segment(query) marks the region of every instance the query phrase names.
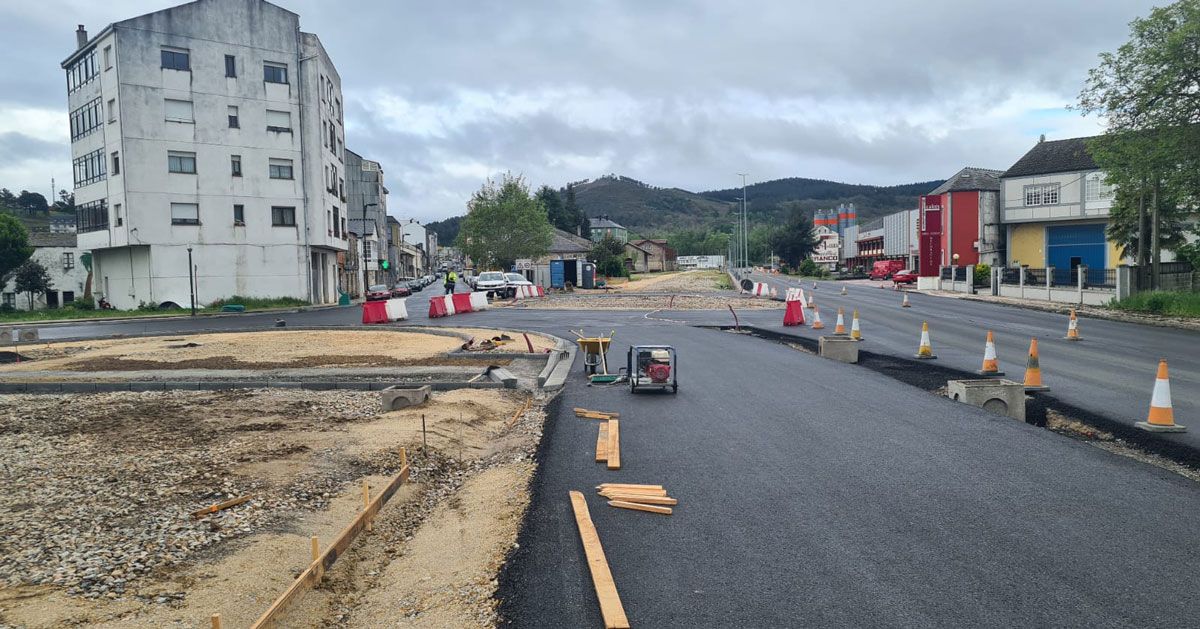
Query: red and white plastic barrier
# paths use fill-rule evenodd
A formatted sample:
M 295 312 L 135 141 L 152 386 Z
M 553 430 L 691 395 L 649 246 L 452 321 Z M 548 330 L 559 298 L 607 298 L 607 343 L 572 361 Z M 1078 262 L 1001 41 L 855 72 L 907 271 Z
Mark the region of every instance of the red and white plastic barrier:
M 757 282 L 753 282 L 750 290 L 746 292 L 753 296 L 764 296 L 769 297 L 771 294 L 771 288 L 765 283 Z
M 789 302 L 794 301 L 805 301 L 805 296 L 802 288 L 788 288 L 785 292 L 785 301 Z
M 472 292 L 470 293 L 457 293 L 450 295 L 435 296 L 430 299 L 429 318 L 437 318 L 490 309 L 486 292 Z
M 490 305 L 488 301 L 486 292 L 472 292 L 470 295 L 470 299 L 471 309 L 474 311 L 482 311 L 490 308 Z
M 399 298 L 385 300 L 369 301 L 362 303 L 362 324 L 384 323 L 408 319 L 406 304 L 406 299 Z
M 517 286 L 514 292 L 514 299 L 542 298 L 546 297 L 543 286 L 531 285 L 529 286 Z

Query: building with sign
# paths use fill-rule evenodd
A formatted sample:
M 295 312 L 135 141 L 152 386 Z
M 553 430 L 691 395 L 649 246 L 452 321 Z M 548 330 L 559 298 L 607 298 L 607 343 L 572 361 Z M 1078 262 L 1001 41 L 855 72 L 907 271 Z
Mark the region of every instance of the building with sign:
M 809 257 L 816 263 L 824 266 L 830 270 L 835 270 L 838 265 L 841 253 L 839 236 L 830 225 L 822 225 L 815 228 L 814 232 L 817 238 L 817 246 Z

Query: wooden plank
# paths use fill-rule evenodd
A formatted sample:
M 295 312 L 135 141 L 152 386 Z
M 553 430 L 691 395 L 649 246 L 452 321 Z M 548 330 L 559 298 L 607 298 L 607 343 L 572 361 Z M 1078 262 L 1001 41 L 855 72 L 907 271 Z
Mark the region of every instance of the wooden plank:
M 400 472 L 338 536 L 314 562 L 283 592 L 250 628 L 255 629 L 274 626 L 294 599 L 320 582 L 322 576 L 347 549 L 361 531 L 365 528 L 368 521 L 373 518 L 409 477 L 410 469 L 406 462 Z M 402 450 L 402 460 L 407 460 Z
M 608 438 L 607 461 L 607 468 L 610 470 L 616 470 L 620 469 L 621 464 L 619 440 L 619 420 L 615 419 L 608 420 Z
M 620 414 L 616 412 L 599 411 L 575 407 L 573 410 L 577 417 L 581 417 L 595 419 L 610 419 L 619 418 Z
M 672 509 L 668 507 L 657 506 L 632 502 L 628 502 L 615 500 L 610 500 L 608 503 L 609 506 L 626 509 L 644 511 L 648 512 L 668 515 L 672 514 Z
M 653 497 L 665 497 L 669 494 L 664 490 L 632 490 L 616 488 L 610 489 L 603 489 L 598 492 L 601 496 L 609 497 L 614 494 L 623 494 Z
M 595 459 L 598 462 L 607 462 L 608 440 L 608 434 L 607 423 L 599 425 Z
M 506 424 L 510 427 L 515 424 L 521 415 L 522 415 L 531 407 L 532 397 L 527 398 L 522 406 L 513 416 Z
M 627 502 L 633 502 L 642 504 L 665 505 L 677 505 L 677 499 L 664 496 L 655 496 L 639 494 L 606 493 L 604 496 L 616 501 Z
M 602 483 L 596 486 L 596 489 L 607 489 L 612 488 L 631 489 L 664 490 L 664 485 L 641 484 L 619 483 Z
M 569 493 L 579 533 L 606 629 L 628 629 L 630 625 L 626 616 L 599 538 L 591 518 L 584 495 L 576 490 Z
M 194 518 L 199 518 L 205 515 L 217 512 L 246 502 L 252 499 L 254 495 L 244 495 L 192 512 L 191 515 Z

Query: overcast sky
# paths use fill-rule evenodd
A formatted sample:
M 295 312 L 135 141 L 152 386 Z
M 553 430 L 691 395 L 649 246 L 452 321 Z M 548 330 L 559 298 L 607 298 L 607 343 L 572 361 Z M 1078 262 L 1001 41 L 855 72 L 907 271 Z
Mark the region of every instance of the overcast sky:
M 1129 22 L 1165 0 L 1011 0 L 1001 3 L 966 0 L 746 1 L 554 1 L 482 2 L 277 0 L 278 4 L 300 14 L 302 29 L 319 35 L 341 74 L 346 106 L 347 146 L 385 166 L 391 214 L 427 221 L 463 213 L 465 202 L 488 176 L 506 170 L 524 174 L 534 187 L 618 173 L 657 185 L 699 190 L 738 186 L 737 172 L 749 172 L 753 182 L 800 175 L 856 183 L 892 184 L 948 177 L 964 165 L 1006 169 L 1043 134 L 1054 139 L 1100 132 L 1100 123 L 1067 110 L 1100 52 L 1113 50 L 1127 39 Z M 65 81 L 58 63 L 74 49 L 74 26 L 83 22 L 93 35 L 109 23 L 175 4 L 150 0 L 1 0 L 0 7 L 0 186 L 49 192 L 51 176 L 65 189 L 71 186 Z

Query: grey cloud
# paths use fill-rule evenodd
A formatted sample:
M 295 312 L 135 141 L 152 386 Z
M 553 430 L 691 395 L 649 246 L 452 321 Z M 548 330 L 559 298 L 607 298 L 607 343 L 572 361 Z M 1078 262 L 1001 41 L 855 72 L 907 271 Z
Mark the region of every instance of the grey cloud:
M 69 160 L 70 156 L 69 150 L 63 145 L 38 139 L 16 132 L 0 133 L 0 164 L 15 165 L 28 161 L 58 158 Z

